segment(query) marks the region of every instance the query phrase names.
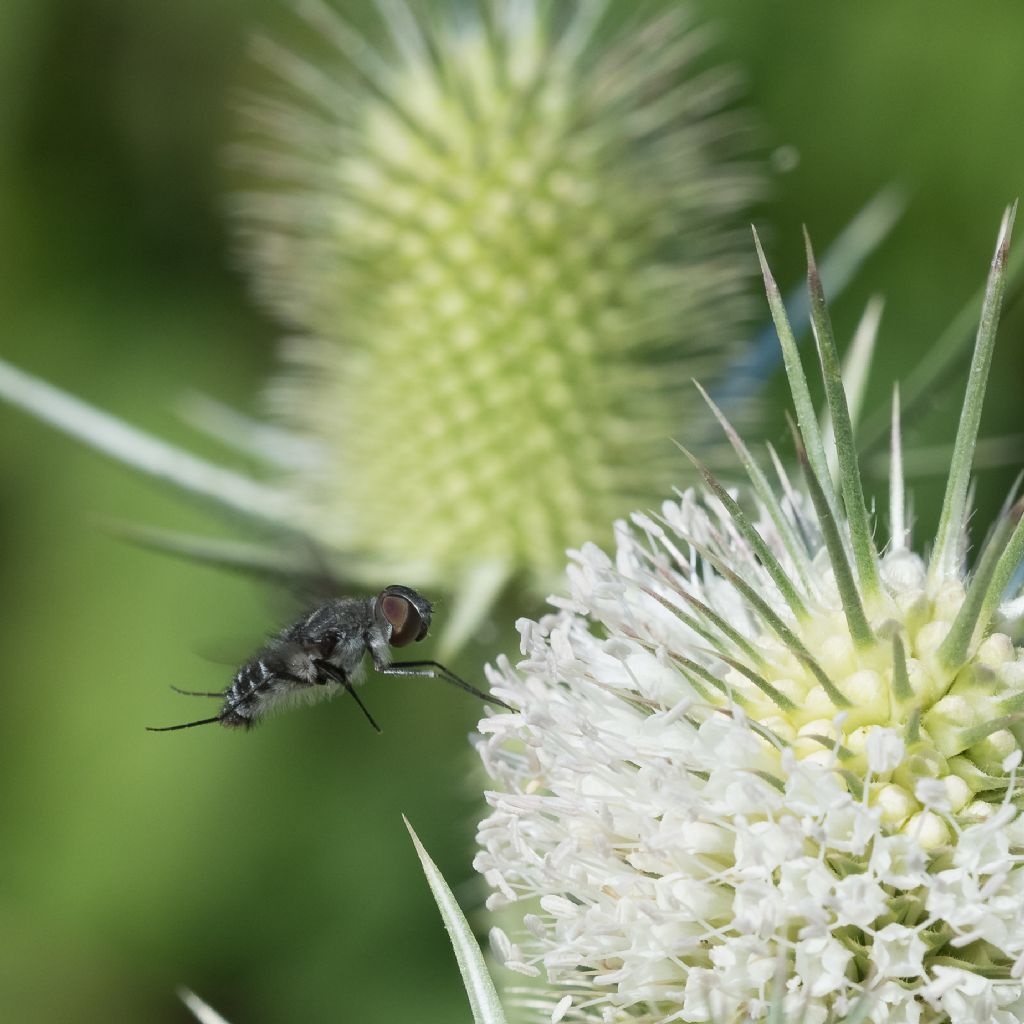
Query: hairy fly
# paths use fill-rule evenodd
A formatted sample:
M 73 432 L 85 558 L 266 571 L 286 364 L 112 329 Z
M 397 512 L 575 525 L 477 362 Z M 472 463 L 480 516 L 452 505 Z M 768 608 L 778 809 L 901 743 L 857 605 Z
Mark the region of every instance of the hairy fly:
M 150 731 L 173 731 L 216 722 L 228 727 L 249 728 L 271 712 L 285 706 L 329 698 L 344 690 L 351 694 L 375 729 L 381 731 L 354 689 L 368 652 L 375 671 L 382 675 L 434 677 L 453 684 L 487 702 L 512 710 L 507 704 L 474 687 L 435 661 L 392 662 L 391 650 L 424 639 L 431 623 L 431 604 L 413 589 L 393 584 L 369 599 L 340 597 L 321 604 L 269 640 L 261 650 L 238 669 L 229 688 L 219 693 L 178 692 L 221 699 L 223 703 L 218 715 L 168 727 L 150 727 Z

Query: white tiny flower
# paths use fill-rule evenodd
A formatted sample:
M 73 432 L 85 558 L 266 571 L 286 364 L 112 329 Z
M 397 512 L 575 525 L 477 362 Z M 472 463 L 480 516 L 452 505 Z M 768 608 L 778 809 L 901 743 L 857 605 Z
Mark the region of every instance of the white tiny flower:
M 893 923 L 887 926 L 875 934 L 872 943 L 872 963 L 882 978 L 891 978 L 916 977 L 923 973 L 923 963 L 926 946 L 916 929 Z
M 865 995 L 873 1022 L 1024 1024 L 1024 819 L 1019 810 L 1019 709 L 1024 706 L 1024 650 L 990 628 L 1024 547 L 1024 529 L 1013 514 L 996 525 L 972 575 L 961 565 L 967 509 L 967 464 L 956 456 L 930 560 L 909 553 L 898 445 L 893 450 L 892 543 L 880 552 L 859 477 L 833 350 L 819 309 L 816 331 L 835 430 L 840 489 L 833 491 L 826 452 L 808 411 L 804 379 L 789 367 L 801 419 L 806 491 L 778 464 L 778 495 L 741 441 L 729 434 L 751 476 L 753 493 L 726 490 L 703 466 L 707 489 L 689 489 L 660 510 L 617 525 L 614 559 L 589 544 L 572 556 L 559 615 L 520 625 L 525 659 L 516 670 L 502 661 L 490 676 L 495 690 L 522 712 L 492 716 L 481 725 L 480 754 L 495 783 L 476 863 L 503 899 L 510 892 L 529 909 L 518 943 L 522 962 L 542 964 L 551 983 L 573 990 L 573 1017 L 632 1023 L 762 1020 L 777 1005 L 797 1019 L 821 1024 L 854 1012 Z M 988 308 L 978 348 L 990 345 L 993 310 Z M 1005 259 L 1005 231 L 992 272 L 999 281 Z M 978 422 L 969 400 L 963 430 Z M 789 329 L 778 313 L 777 324 L 785 345 Z
M 848 797 L 844 803 L 831 809 L 825 817 L 823 823 L 824 834 L 830 848 L 849 853 L 861 854 L 866 850 L 874 836 L 878 835 L 880 814 L 876 809 L 869 809 Z
M 933 811 L 941 813 L 950 811 L 950 802 L 944 779 L 921 778 L 916 782 L 914 792 L 915 798 L 923 805 Z
M 687 977 L 682 1008 L 682 1020 L 697 1022 L 734 1019 L 738 1008 L 742 1005 L 744 993 L 731 994 L 725 990 L 716 971 L 700 968 L 693 968 Z
M 872 773 L 879 775 L 891 773 L 903 761 L 905 754 L 905 745 L 901 736 L 895 730 L 878 727 L 870 729 L 866 743 L 868 766 Z
M 807 992 L 812 997 L 822 997 L 845 988 L 847 968 L 853 956 L 852 952 L 831 936 L 821 936 L 798 944 L 796 959 L 796 972 L 804 981 Z
M 957 845 L 954 857 L 956 863 L 978 874 L 990 874 L 1009 863 L 1010 839 L 1004 827 L 1010 819 L 1017 817 L 1012 808 L 1001 808 L 996 815 L 981 823 L 970 826 L 964 830 Z
M 887 982 L 876 987 L 872 994 L 874 1001 L 868 1019 L 876 1024 L 919 1024 L 923 1011 L 921 1003 L 914 994 L 895 982 Z
M 515 949 L 507 935 L 501 928 L 493 927 L 490 931 L 489 935 L 490 945 L 493 952 L 496 957 L 500 962 L 505 963 L 514 958 Z
M 934 979 L 922 989 L 922 995 L 932 1007 L 948 1015 L 951 1024 L 989 1024 L 996 1019 L 997 1004 L 993 983 L 971 971 L 939 965 L 934 970 Z
M 828 771 L 815 764 L 803 765 L 793 764 L 792 769 L 786 780 L 786 805 L 797 812 L 816 819 L 824 816 L 834 807 L 844 804 L 848 798 L 848 794 L 833 772 Z M 788 759 L 784 757 L 782 763 L 788 768 Z
M 787 909 L 787 916 L 793 916 L 806 921 L 823 921 L 828 919 L 828 904 L 832 898 L 835 881 L 833 873 L 817 857 L 805 856 L 783 864 L 778 874 L 777 887 Z
M 866 929 L 888 909 L 888 895 L 871 873 L 846 876 L 836 882 L 834 888 L 836 924 L 840 925 L 847 924 Z
M 572 1004 L 572 995 L 566 995 L 557 1003 L 551 1014 L 551 1024 L 559 1024 Z
M 926 867 L 927 859 L 919 844 L 907 835 L 881 835 L 874 840 L 869 866 L 881 882 L 905 889 L 911 889 L 926 882 L 927 878 Z
M 738 822 L 735 847 L 735 860 L 737 872 L 741 874 L 746 873 L 755 877 L 768 875 L 800 855 L 803 845 L 803 838 L 799 831 L 793 828 L 790 818 L 784 824 L 770 821 Z

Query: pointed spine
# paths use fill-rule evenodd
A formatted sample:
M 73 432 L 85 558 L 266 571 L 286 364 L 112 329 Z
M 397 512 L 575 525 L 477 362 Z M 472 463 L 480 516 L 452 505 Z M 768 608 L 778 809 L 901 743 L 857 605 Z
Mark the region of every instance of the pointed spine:
M 784 712 L 789 713 L 797 710 L 797 705 L 787 696 L 775 687 L 762 676 L 741 661 L 724 655 L 717 655 L 722 661 L 742 675 L 761 690 L 772 702 Z
M 849 350 L 842 367 L 842 379 L 848 402 L 852 424 L 856 430 L 862 409 L 877 339 L 878 329 L 885 301 L 876 296 L 869 301 L 855 331 Z M 838 472 L 838 462 L 835 449 L 835 437 L 830 413 L 826 412 L 822 429 L 831 477 L 835 482 Z M 824 289 L 824 277 L 822 272 L 821 278 Z
M 800 639 L 772 609 L 750 584 L 701 544 L 688 537 L 686 542 L 724 578 L 733 585 L 790 651 L 808 670 L 822 687 L 831 702 L 838 708 L 850 707 L 850 701 L 836 686 Z
M 1024 562 L 1024 499 L 1016 503 L 1010 513 L 1010 517 L 1016 517 L 1016 524 L 1010 539 L 995 568 L 983 602 L 979 625 L 983 630 L 988 628 L 1004 594 L 1016 579 Z
M 891 449 L 889 474 L 890 524 L 892 550 L 899 551 L 905 550 L 907 546 L 905 511 L 906 505 L 902 453 L 900 398 L 898 383 L 893 390 L 891 421 Z
M 701 461 L 680 444 L 679 448 L 703 477 L 708 487 L 725 508 L 740 534 L 750 547 L 799 621 L 805 619 L 808 613 L 805 603 L 776 557 L 736 501 Z
M 756 665 L 764 665 L 764 659 L 761 653 L 737 630 L 728 623 L 725 619 L 706 604 L 691 594 L 679 588 L 676 592 L 716 627 L 740 650 Z
M 971 645 L 979 643 L 990 626 L 1003 596 L 1024 564 L 1024 499 L 1019 499 L 1008 511 L 994 532 L 985 550 L 982 560 L 991 552 L 999 556 L 986 580 L 980 564 L 978 570 L 979 584 L 984 583 L 979 609 L 970 640 Z
M 790 479 L 786 468 L 773 445 L 768 441 L 766 447 L 781 488 L 785 497 L 788 502 L 794 526 L 800 537 L 805 550 L 809 552 L 817 550 L 817 543 L 812 538 L 810 530 L 811 525 L 803 511 L 795 489 Z
M 855 447 L 852 422 L 844 388 L 841 367 L 836 349 L 832 327 L 811 244 L 805 228 L 805 239 L 812 324 L 835 437 L 835 448 L 844 503 L 851 534 L 854 557 L 862 592 L 870 598 L 881 591 L 877 563 L 877 553 L 872 536 L 871 525 L 864 497 L 860 470 Z
M 716 676 L 706 667 L 691 659 L 679 654 L 672 654 L 670 659 L 684 671 L 690 683 L 704 695 L 708 693 L 705 689 L 702 693 L 702 687 L 696 680 L 702 680 L 718 691 L 729 700 L 734 700 L 738 703 L 743 703 L 740 698 L 732 694 L 727 684 Z
M 1024 541 L 1021 516 L 1024 511 L 1024 500 L 1013 507 L 1010 515 L 1006 516 L 998 523 L 981 555 L 962 604 L 948 634 L 939 648 L 937 653 L 940 663 L 951 672 L 955 672 L 967 661 L 973 644 L 979 639 L 978 633 L 986 628 L 996 602 L 990 595 L 994 593 L 998 598 L 1020 560 Z
M 0 397 L 99 452 L 132 469 L 167 482 L 200 498 L 214 502 L 251 518 L 290 527 L 294 521 L 294 510 L 287 495 L 244 475 L 204 460 L 183 449 L 175 447 L 15 367 L 0 360 Z
M 910 681 L 905 649 L 901 639 L 898 633 L 894 633 L 892 638 L 893 658 L 893 676 L 892 683 L 894 696 L 901 702 L 909 701 L 914 695 Z
M 1008 250 L 1017 206 L 1016 201 L 1004 215 L 987 283 L 966 392 L 957 435 L 929 572 L 930 581 L 933 585 L 956 570 L 959 541 L 965 526 L 969 480 L 1005 284 Z
M 855 578 L 840 536 L 837 522 L 833 515 L 820 482 L 811 466 L 797 429 L 793 427 L 794 442 L 799 460 L 803 468 L 809 494 L 815 508 L 852 639 L 857 647 L 863 649 L 874 643 L 875 637 L 868 622 Z
M 963 306 L 944 330 L 927 346 L 925 355 L 904 379 L 901 389 L 904 414 L 916 409 L 955 366 L 975 335 L 987 285 L 985 281 Z M 877 409 L 866 417 L 859 433 L 860 451 L 870 450 L 883 438 L 888 426 L 888 415 Z M 1019 294 L 1024 275 L 1024 249 L 1019 249 L 1009 255 L 1006 268 L 1006 287 L 1014 294 Z
M 822 488 L 834 516 L 838 519 L 838 506 L 828 473 L 827 461 L 815 410 L 795 340 L 778 286 L 768 266 L 759 238 L 755 228 L 754 238 L 770 308 L 782 350 L 786 373 L 797 416 L 797 421 L 809 461 L 822 483 Z
M 789 555 L 806 593 L 813 592 L 810 570 L 810 563 L 806 549 L 787 517 L 769 481 L 738 433 L 721 410 L 697 381 L 693 382 L 721 426 L 748 476 L 756 494 L 766 509 Z
M 717 657 L 722 657 L 730 649 L 738 650 L 758 664 L 763 662 L 756 650 L 736 631 L 732 630 L 719 616 L 714 624 L 720 629 L 718 635 L 701 619 L 684 612 L 665 597 L 648 588 L 643 588 L 643 592 L 674 614 L 689 628 L 708 643 L 713 654 Z M 690 602 L 690 596 L 680 589 L 672 588 L 674 593 Z M 699 612 L 701 603 L 693 599 L 692 604 Z M 729 641 L 732 646 L 724 642 L 723 637 Z

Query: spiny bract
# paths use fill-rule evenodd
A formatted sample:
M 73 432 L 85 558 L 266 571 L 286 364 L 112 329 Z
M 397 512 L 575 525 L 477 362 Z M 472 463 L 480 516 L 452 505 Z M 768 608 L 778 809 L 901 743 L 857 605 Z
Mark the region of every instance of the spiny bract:
M 889 545 L 879 554 L 862 488 L 845 394 L 817 272 L 810 256 L 812 320 L 834 429 L 837 488 L 778 291 L 764 270 L 796 407 L 804 487 L 792 479 L 774 453 L 775 485 L 723 417 L 723 424 L 750 478 L 750 491 L 729 491 L 705 470 L 706 485 L 618 526 L 615 560 L 590 544 L 574 555 L 561 612 L 520 625 L 525 662 L 492 671 L 494 691 L 522 711 L 485 720 L 478 749 L 499 790 L 487 795 L 493 811 L 480 827 L 477 866 L 493 888 L 492 907 L 524 903 L 521 936 L 495 931 L 494 947 L 511 967 L 555 984 L 531 1003 L 566 1019 L 733 1022 L 766 1016 L 774 1000 L 794 1019 L 819 1024 L 850 1012 L 866 992 L 875 1022 L 1024 1022 L 1024 833 L 1019 776 L 1024 729 L 1024 649 L 1016 645 L 1022 609 L 1011 597 L 1024 546 L 1019 503 L 996 523 L 969 573 L 964 564 L 970 469 L 1002 292 L 1012 210 L 997 245 L 937 536 L 927 559 L 910 550 L 900 454 L 898 404 L 894 402 Z
M 636 12 L 605 3 L 482 0 L 468 4 L 379 4 L 383 31 L 360 32 L 320 1 L 301 6 L 326 50 L 307 59 L 266 42 L 259 53 L 278 81 L 244 107 L 247 135 L 236 150 L 250 182 L 234 204 L 241 248 L 259 290 L 302 336 L 287 348 L 293 369 L 273 388 L 286 421 L 320 447 L 297 481 L 311 532 L 334 548 L 373 558 L 373 574 L 449 585 L 482 564 L 499 565 L 544 587 L 558 572 L 567 544 L 583 542 L 637 502 L 664 492 L 677 460 L 666 439 L 684 429 L 692 404 L 679 393 L 692 374 L 715 375 L 734 353 L 746 312 L 746 261 L 737 257 L 740 237 L 727 226 L 759 188 L 754 166 L 739 158 L 744 120 L 727 109 L 736 85 L 730 73 L 694 69 L 708 41 L 678 5 L 646 5 Z

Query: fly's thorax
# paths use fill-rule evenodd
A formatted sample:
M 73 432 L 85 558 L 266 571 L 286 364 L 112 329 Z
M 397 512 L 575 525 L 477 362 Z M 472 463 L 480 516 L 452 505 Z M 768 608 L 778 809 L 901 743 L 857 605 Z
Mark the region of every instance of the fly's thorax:
M 291 649 L 282 666 L 287 674 L 308 684 L 312 685 L 318 681 L 319 672 L 315 664 L 315 654 L 304 648 L 297 646 Z
M 375 649 L 373 634 L 367 631 L 340 638 L 330 655 L 325 660 L 344 671 L 350 679 L 359 671 L 368 646 Z

